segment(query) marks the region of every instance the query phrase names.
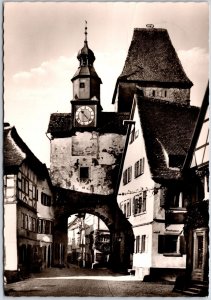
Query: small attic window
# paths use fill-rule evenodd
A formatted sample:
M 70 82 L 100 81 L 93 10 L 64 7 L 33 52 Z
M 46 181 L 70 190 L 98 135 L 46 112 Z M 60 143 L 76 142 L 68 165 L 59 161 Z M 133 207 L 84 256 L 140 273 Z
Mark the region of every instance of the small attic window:
M 155 90 L 152 90 L 152 96 L 155 97 Z
M 80 82 L 80 88 L 85 88 L 85 83 L 84 82 Z

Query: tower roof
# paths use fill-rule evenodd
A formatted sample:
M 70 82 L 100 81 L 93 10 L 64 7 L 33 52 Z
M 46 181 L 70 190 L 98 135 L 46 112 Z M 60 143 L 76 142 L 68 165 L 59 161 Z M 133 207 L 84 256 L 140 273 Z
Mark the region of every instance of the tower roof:
M 180 61 L 174 48 L 172 44 L 168 33 L 166 29 L 157 28 L 151 27 L 145 28 L 135 28 L 134 31 L 133 36 L 123 70 L 121 74 L 118 79 L 119 81 L 160 82 L 182 84 L 189 88 L 193 85 L 186 75 Z
M 80 66 L 84 66 L 84 65 L 88 66 L 92 66 L 94 61 L 95 61 L 95 57 L 93 51 L 88 47 L 87 34 L 87 21 L 85 21 L 85 33 L 84 31 L 85 37 L 84 44 L 83 48 L 79 50 L 77 57 L 80 62 Z
M 93 51 L 88 47 L 87 34 L 87 21 L 85 21 L 85 36 L 84 45 L 79 51 L 77 55 L 77 59 L 78 59 L 80 64 L 78 69 L 74 75 L 72 79 L 72 81 L 79 77 L 91 77 L 96 79 L 99 80 L 100 83 L 102 83 L 101 79 L 100 78 L 97 74 L 94 68 L 93 64 L 95 60 L 95 56 Z

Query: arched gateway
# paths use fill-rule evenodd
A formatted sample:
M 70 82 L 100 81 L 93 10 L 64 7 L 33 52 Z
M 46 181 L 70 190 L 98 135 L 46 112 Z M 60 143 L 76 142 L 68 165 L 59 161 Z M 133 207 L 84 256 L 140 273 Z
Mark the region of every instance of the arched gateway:
M 94 53 L 89 49 L 87 39 L 87 27 L 85 27 L 85 39 L 83 48 L 78 53 L 79 66 L 75 74 L 72 79 L 73 87 L 72 113 L 55 113 L 51 115 L 48 129 L 48 133 L 51 143 L 51 164 L 50 171 L 52 182 L 56 190 L 55 212 L 54 251 L 54 262 L 62 263 L 66 261 L 67 247 L 66 243 L 67 239 L 67 219 L 72 214 L 83 212 L 84 213 L 90 213 L 99 216 L 105 223 L 109 229 L 111 234 L 111 266 L 117 269 L 129 267 L 130 261 L 130 253 L 133 254 L 133 233 L 130 224 L 122 213 L 118 206 L 114 193 L 117 181 L 120 163 L 125 143 L 126 129 L 123 125 L 123 120 L 129 119 L 129 113 L 107 112 L 103 112 L 100 101 L 100 84 L 102 83 L 95 70 L 93 65 L 95 58 Z
M 68 217 L 73 214 L 87 213 L 95 215 L 104 221 L 110 232 L 111 238 L 111 253 L 109 262 L 109 266 L 114 270 L 123 271 L 130 267 L 130 256 L 133 252 L 133 247 L 134 239 L 131 225 L 127 220 L 119 208 L 113 195 L 100 195 L 73 191 L 61 188 L 57 189 L 57 194 L 55 206 L 55 216 L 54 239 L 55 250 L 58 247 L 60 253 L 62 248 L 62 252 L 57 255 L 54 250 L 54 260 L 55 264 L 65 264 L 67 259 L 67 233 Z

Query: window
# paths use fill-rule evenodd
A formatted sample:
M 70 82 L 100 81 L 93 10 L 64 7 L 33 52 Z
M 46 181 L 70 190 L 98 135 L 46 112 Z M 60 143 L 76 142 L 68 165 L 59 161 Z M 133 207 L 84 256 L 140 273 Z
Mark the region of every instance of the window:
M 22 191 L 26 193 L 28 196 L 29 192 L 29 182 L 26 178 L 22 177 L 22 181 L 21 186 Z
M 136 254 L 137 253 L 139 253 L 140 249 L 140 236 L 136 236 L 135 245 Z
M 130 134 L 130 143 L 134 143 L 133 142 L 135 139 L 135 127 L 134 127 Z
M 52 222 L 48 220 L 40 219 L 38 221 L 38 233 L 45 234 L 52 234 Z
M 134 174 L 135 178 L 136 178 L 144 173 L 144 163 L 145 159 L 143 158 L 139 160 L 135 163 Z
M 123 212 L 127 218 L 131 215 L 131 199 L 129 199 L 125 201 L 120 204 L 120 207 Z
M 163 93 L 163 95 L 166 99 L 167 95 L 167 90 L 164 90 Z
M 170 208 L 183 208 L 187 207 L 188 202 L 188 198 L 186 194 L 185 196 L 185 193 L 178 191 L 173 191 L 170 197 Z
M 146 210 L 146 198 L 147 194 L 146 191 L 143 191 L 143 195 L 142 202 L 143 200 L 142 205 L 142 212 L 145 212 Z
M 141 238 L 141 253 L 145 253 L 146 251 L 146 235 L 142 235 Z
M 123 185 L 125 185 L 131 181 L 132 177 L 132 166 L 130 166 L 130 167 L 126 169 L 123 173 Z
M 130 144 L 133 143 L 136 138 L 138 138 L 139 134 L 139 130 L 135 130 L 135 127 L 134 127 L 130 134 Z
M 28 221 L 28 227 L 29 231 L 32 231 L 32 218 L 33 217 L 29 216 Z
M 33 199 L 39 200 L 38 199 L 38 190 L 36 186 L 34 184 L 32 187 L 32 195 Z
M 87 167 L 80 167 L 80 172 L 79 177 L 80 175 L 80 180 L 83 180 L 81 181 L 89 179 L 89 168 Z
M 14 175 L 5 175 L 4 178 L 4 196 L 5 200 L 9 201 L 9 200 L 13 201 L 13 197 L 15 194 L 15 189 L 14 184 L 15 180 L 14 179 Z
M 152 96 L 155 97 L 155 90 L 152 90 Z
M 38 233 L 42 233 L 42 221 L 40 218 L 38 221 L 38 226 L 37 231 Z
M 80 88 L 85 88 L 85 83 L 84 82 L 80 82 Z
M 148 192 L 144 191 L 138 195 L 135 196 L 133 200 L 133 211 L 134 215 L 146 212 L 146 201 L 147 193 Z
M 171 235 L 158 235 L 158 253 L 163 253 L 161 254 L 172 256 L 185 254 L 186 252 L 185 240 L 184 236 L 173 235 L 173 234 Z
M 36 232 L 36 219 L 34 218 L 32 218 L 32 231 L 35 232 Z
M 51 196 L 48 195 L 42 192 L 41 195 L 41 204 L 43 204 L 45 206 L 51 206 Z

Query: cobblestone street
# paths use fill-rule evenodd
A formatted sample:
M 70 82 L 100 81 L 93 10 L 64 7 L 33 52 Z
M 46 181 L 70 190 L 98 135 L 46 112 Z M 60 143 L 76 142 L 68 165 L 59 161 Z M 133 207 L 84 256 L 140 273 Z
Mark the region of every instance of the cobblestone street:
M 134 276 L 118 274 L 106 269 L 91 270 L 89 269 L 82 269 L 72 265 L 67 268 L 60 269 L 56 268 L 46 269 L 40 273 L 32 274 L 30 278 L 22 281 L 5 285 L 5 292 L 7 296 L 82 296 L 84 297 L 89 296 L 104 297 L 102 296 L 110 297 L 129 296 L 133 297 L 160 296 L 176 297 L 181 295 L 172 291 L 173 289 L 173 284 L 144 282 L 138 281 Z

